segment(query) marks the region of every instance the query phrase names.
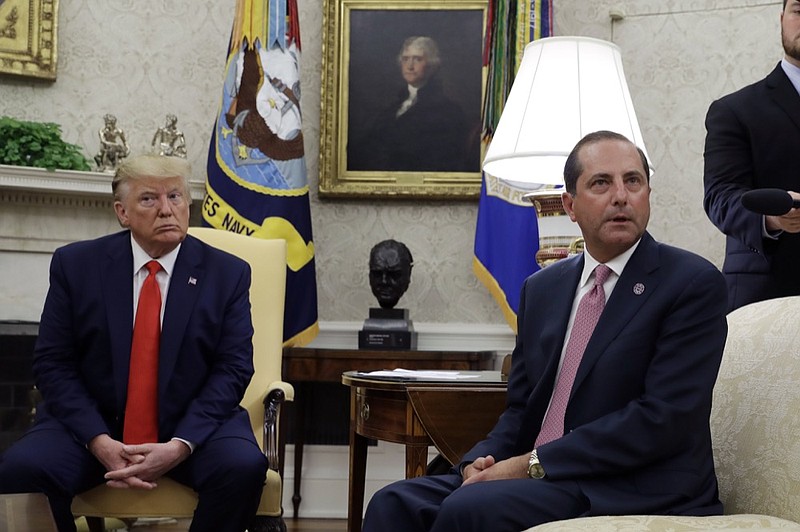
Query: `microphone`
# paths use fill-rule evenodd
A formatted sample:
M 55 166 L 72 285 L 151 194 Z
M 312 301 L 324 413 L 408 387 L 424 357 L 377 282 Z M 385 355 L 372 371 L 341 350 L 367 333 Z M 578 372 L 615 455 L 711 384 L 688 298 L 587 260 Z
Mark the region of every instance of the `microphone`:
M 800 200 L 795 200 L 786 190 L 771 188 L 748 191 L 741 196 L 742 205 L 747 209 L 754 212 L 765 215 L 781 216 L 789 212 L 792 208 L 796 208 L 800 207 Z

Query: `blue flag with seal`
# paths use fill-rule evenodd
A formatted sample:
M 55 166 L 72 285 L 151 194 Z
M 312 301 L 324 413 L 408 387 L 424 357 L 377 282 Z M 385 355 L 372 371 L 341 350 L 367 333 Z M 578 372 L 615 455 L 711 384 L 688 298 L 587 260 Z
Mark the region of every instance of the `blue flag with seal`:
M 202 210 L 203 222 L 209 226 L 258 238 L 286 239 L 288 249 L 286 299 L 284 325 L 284 346 L 298 346 L 308 344 L 318 332 L 316 279 L 308 186 L 301 123 L 299 66 L 300 42 L 296 0 L 238 0 L 227 58 L 222 98 L 210 145 L 207 169 L 206 195 Z
M 522 196 L 528 192 L 484 173 L 479 201 L 473 257 L 473 272 L 487 288 L 499 306 L 510 327 L 516 332 L 520 293 L 524 280 L 539 269 L 535 256 L 540 246 L 536 213 L 532 203 Z M 552 0 L 490 0 L 484 48 L 484 63 L 487 68 L 487 85 L 482 116 L 484 142 L 490 142 L 521 60 L 524 48 L 531 40 L 550 36 L 552 25 Z
M 535 261 L 539 240 L 536 214 L 531 202 L 523 198 L 524 190 L 516 188 L 485 173 L 480 194 L 474 249 L 473 271 L 486 287 L 500 307 L 507 322 L 515 332 L 520 292 L 525 279 L 540 268 Z

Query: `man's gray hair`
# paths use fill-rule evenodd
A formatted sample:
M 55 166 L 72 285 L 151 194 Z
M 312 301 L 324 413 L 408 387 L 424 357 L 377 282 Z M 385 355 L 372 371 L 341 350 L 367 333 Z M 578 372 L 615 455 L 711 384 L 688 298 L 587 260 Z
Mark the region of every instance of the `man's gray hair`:
M 112 183 L 112 190 L 115 200 L 120 200 L 124 193 L 123 189 L 128 182 L 147 177 L 164 178 L 182 177 L 184 185 L 184 192 L 187 202 L 191 203 L 191 197 L 189 187 L 189 178 L 191 174 L 191 166 L 187 160 L 180 157 L 165 156 L 149 154 L 137 156 L 123 162 L 116 170 Z
M 403 52 L 411 46 L 416 46 L 422 49 L 428 64 L 432 68 L 432 72 L 435 72 L 441 66 L 441 57 L 437 43 L 432 38 L 425 36 L 412 36 L 405 39 L 399 55 L 398 56 L 398 62 L 402 61 Z

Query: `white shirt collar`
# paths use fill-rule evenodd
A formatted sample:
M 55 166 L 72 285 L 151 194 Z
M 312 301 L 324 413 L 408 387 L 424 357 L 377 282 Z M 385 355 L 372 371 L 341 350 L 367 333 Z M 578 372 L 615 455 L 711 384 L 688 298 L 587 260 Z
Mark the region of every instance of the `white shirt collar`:
M 171 277 L 181 244 L 178 245 L 175 249 L 159 258 L 155 259 L 149 256 L 135 240 L 131 233 L 131 243 L 133 255 L 133 271 L 135 276 L 145 264 L 152 260 L 157 260 L 167 275 Z
M 800 67 L 797 66 L 791 63 L 784 57 L 781 61 L 781 66 L 783 70 L 787 76 L 797 92 L 800 94 Z
M 630 258 L 635 251 L 641 241 L 641 237 L 634 245 L 624 252 L 605 263 L 618 278 L 621 274 Z M 579 284 L 579 288 L 584 286 L 588 282 L 591 275 L 600 263 L 586 250 L 584 252 L 584 265 Z

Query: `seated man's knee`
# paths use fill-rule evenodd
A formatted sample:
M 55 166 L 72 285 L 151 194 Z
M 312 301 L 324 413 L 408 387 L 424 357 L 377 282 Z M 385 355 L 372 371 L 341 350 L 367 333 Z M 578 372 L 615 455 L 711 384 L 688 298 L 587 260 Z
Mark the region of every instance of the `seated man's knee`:
M 209 471 L 211 481 L 215 483 L 230 481 L 244 485 L 264 484 L 268 467 L 268 460 L 257 446 L 248 445 L 242 447 L 236 452 L 232 452 L 219 457 L 215 468 Z
M 0 472 L 3 476 L 20 474 L 31 475 L 36 475 L 42 472 L 46 472 L 50 468 L 46 457 L 39 457 L 27 452 L 20 446 L 13 446 L 7 450 L 0 461 Z
M 403 482 L 394 482 L 385 486 L 374 493 L 369 502 L 369 506 L 373 506 L 377 508 L 384 508 L 388 505 L 393 505 L 403 498 L 401 496 L 404 490 L 398 488 L 402 487 Z
M 244 466 L 249 470 L 253 472 L 254 477 L 264 480 L 266 477 L 269 466 L 268 460 L 265 455 L 259 452 L 254 455 Z
M 367 532 L 380 531 L 395 528 L 398 523 L 402 523 L 406 530 L 419 530 L 424 529 L 416 522 L 424 518 L 420 511 L 419 502 L 407 489 L 408 481 L 399 481 L 390 484 L 380 489 L 371 497 L 364 517 L 363 530 Z
M 478 530 L 491 528 L 491 521 L 485 522 L 486 516 L 497 515 L 498 511 L 505 506 L 507 502 L 500 494 L 491 489 L 486 489 L 488 484 L 480 483 L 459 488 L 442 501 L 436 520 L 435 530 Z
M 29 461 L 13 456 L 8 451 L 4 456 L 0 457 L 0 493 L 11 493 L 17 491 L 16 486 L 20 478 L 30 478 L 35 472 L 31 469 Z
M 53 483 L 53 474 L 56 469 L 45 459 L 38 459 L 29 453 L 21 452 L 19 448 L 11 447 L 0 459 L 0 493 L 11 493 L 23 491 L 40 491 Z
M 230 457 L 226 467 L 233 475 L 240 479 L 247 478 L 257 482 L 263 482 L 266 477 L 268 466 L 268 461 L 265 455 L 259 451 L 244 453 L 238 453 L 234 456 Z

